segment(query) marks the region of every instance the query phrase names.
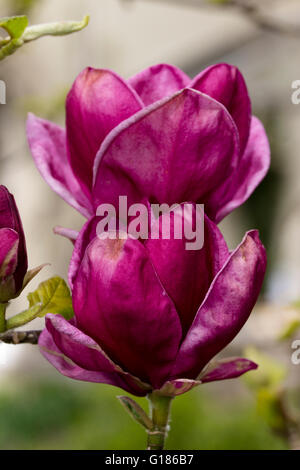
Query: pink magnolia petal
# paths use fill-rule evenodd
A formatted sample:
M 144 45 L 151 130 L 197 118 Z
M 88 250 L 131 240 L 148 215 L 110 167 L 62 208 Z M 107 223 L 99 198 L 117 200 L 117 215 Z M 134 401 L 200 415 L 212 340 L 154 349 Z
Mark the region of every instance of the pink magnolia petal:
M 257 369 L 258 365 L 251 361 L 247 359 L 241 358 L 227 358 L 216 361 L 212 361 L 208 366 L 198 378 L 202 383 L 224 380 L 229 379 L 236 378 L 251 370 Z
M 247 233 L 244 239 L 237 249 L 232 253 L 222 269 L 217 275 L 200 307 L 192 325 L 180 348 L 173 371 L 171 376 L 192 378 L 196 377 L 206 364 L 234 338 L 247 320 L 258 297 L 262 284 L 266 267 L 266 257 L 265 250 L 259 239 L 258 231 L 252 231 Z
M 194 201 L 205 203 L 211 192 L 214 191 L 228 179 L 237 166 L 239 158 L 239 147 L 237 130 L 230 116 L 224 107 L 209 97 L 193 90 L 186 89 L 172 97 L 147 108 L 123 123 L 111 133 L 102 145 L 95 161 L 94 174 L 95 179 L 93 192 L 95 209 L 101 203 L 112 203 L 116 208 L 119 195 L 128 195 L 128 204 L 145 201 L 173 204 L 185 201 Z
M 113 361 L 135 376 L 155 387 L 159 387 L 165 380 L 175 359 L 181 338 L 181 328 L 179 318 L 174 306 L 161 285 L 156 275 L 145 248 L 139 241 L 132 239 L 102 239 L 96 238 L 87 248 L 73 287 L 73 301 L 75 313 L 78 323 L 78 327 L 94 338 Z
M 74 245 L 79 235 L 79 232 L 75 230 L 66 228 L 60 226 L 56 226 L 55 228 L 54 226 L 53 232 L 56 234 L 66 238 L 70 240 L 71 241 Z
M 101 143 L 108 133 L 121 122 L 143 108 L 143 104 L 134 90 L 128 85 L 117 75 L 111 71 L 102 69 L 86 68 L 76 79 L 72 88 L 68 95 L 66 105 L 66 118 L 67 134 L 70 162 L 73 169 L 74 173 L 80 181 L 83 189 L 89 193 L 91 189 L 92 181 L 92 172 L 94 159 Z
M 270 167 L 270 148 L 267 136 L 262 124 L 257 117 L 252 117 L 249 139 L 246 148 L 239 165 L 235 173 L 232 177 L 230 186 L 223 198 L 218 194 L 214 194 L 209 204 L 215 211 L 218 206 L 218 201 L 222 203 L 216 213 L 216 221 L 219 222 L 227 215 L 246 201 L 265 177 Z
M 149 253 L 150 258 L 165 289 L 173 301 L 180 317 L 184 334 L 188 330 L 204 298 L 211 283 L 230 255 L 225 241 L 217 226 L 206 217 L 204 222 L 204 213 L 198 209 L 198 235 L 197 233 L 198 243 L 203 239 L 203 246 L 189 250 L 186 244 L 191 242 L 184 235 L 184 230 L 193 228 L 195 231 L 196 217 L 196 205 L 189 203 L 180 204 L 170 213 L 165 213 L 157 220 L 152 228 L 152 234 L 157 233 L 157 240 L 152 237 L 145 241 L 145 246 Z M 162 224 L 169 225 L 171 220 L 170 239 L 163 238 Z M 180 240 L 174 238 L 174 226 L 181 227 L 183 236 Z M 188 205 L 190 210 L 186 210 Z
M 159 64 L 147 68 L 129 79 L 128 82 L 132 88 L 134 88 L 146 106 L 173 94 L 189 85 L 190 79 L 183 71 L 174 66 L 166 64 Z
M 39 118 L 29 113 L 27 124 L 27 133 L 30 149 L 36 165 L 41 175 L 51 188 L 69 204 L 88 218 L 92 212 L 92 207 L 88 196 L 84 195 L 80 186 L 71 168 L 67 158 L 66 143 L 66 133 L 62 128 L 48 121 Z
M 192 88 L 207 94 L 221 103 L 226 107 L 232 116 L 236 124 L 239 131 L 242 154 L 248 141 L 251 116 L 251 104 L 246 84 L 242 75 L 236 67 L 225 63 L 221 63 L 212 66 L 206 69 L 197 76 L 193 80 L 189 86 Z

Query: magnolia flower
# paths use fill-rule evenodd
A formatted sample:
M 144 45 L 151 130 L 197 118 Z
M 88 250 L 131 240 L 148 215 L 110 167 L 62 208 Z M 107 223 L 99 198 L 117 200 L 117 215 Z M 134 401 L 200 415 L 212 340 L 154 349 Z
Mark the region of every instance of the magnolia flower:
M 247 199 L 264 177 L 269 167 L 270 155 L 268 141 L 262 125 L 258 119 L 251 116 L 251 105 L 244 79 L 236 67 L 226 64 L 215 65 L 205 70 L 192 80 L 185 73 L 173 66 L 163 64 L 151 67 L 126 81 L 110 70 L 86 68 L 77 78 L 66 100 L 66 130 L 50 122 L 38 118 L 31 114 L 28 119 L 27 132 L 31 151 L 38 169 L 51 188 L 70 204 L 87 217 L 94 215 L 99 204 L 106 203 L 115 204 L 119 195 L 126 195 L 130 204 L 144 201 L 173 204 L 188 201 L 205 204 L 206 212 L 213 221 L 218 222 Z
M 0 185 L 0 302 L 5 303 L 17 295 L 22 290 L 24 278 L 26 274 L 28 265 L 27 262 L 27 254 L 24 234 L 22 224 L 16 204 L 13 195 L 9 193 L 6 187 Z
M 39 343 L 42 353 L 50 363 L 64 375 L 79 380 L 112 384 L 140 397 L 154 390 L 165 396 L 175 396 L 187 391 L 200 383 L 237 377 L 257 366 L 247 359 L 239 358 L 210 362 L 212 358 L 233 340 L 248 318 L 259 294 L 265 273 L 266 259 L 265 250 L 259 239 L 257 231 L 249 231 L 235 251 L 230 252 L 222 235 L 216 225 L 205 216 L 204 230 L 205 242 L 202 249 L 190 251 L 185 249 L 185 238 L 178 239 L 173 236 L 165 240 L 161 235 L 161 222 L 169 215 L 165 213 L 154 221 L 154 232 L 158 235 L 143 241 L 120 232 L 106 232 L 105 236 L 96 236 L 98 218 L 93 218 L 85 224 L 76 242 L 69 272 L 69 280 L 72 290 L 75 316 L 70 322 L 58 315 L 47 314 L 46 319 L 46 328 L 41 335 Z M 173 211 L 172 223 L 182 216 L 182 205 L 178 205 Z M 193 225 L 195 210 L 190 213 L 189 224 Z

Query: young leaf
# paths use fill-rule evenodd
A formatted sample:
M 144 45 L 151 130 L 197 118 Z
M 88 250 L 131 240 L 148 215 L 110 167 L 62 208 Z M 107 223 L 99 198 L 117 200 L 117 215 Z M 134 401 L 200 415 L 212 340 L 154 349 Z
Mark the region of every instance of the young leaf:
M 89 21 L 89 16 L 85 16 L 82 21 L 64 21 L 52 23 L 46 23 L 38 25 L 31 26 L 27 28 L 23 36 L 24 42 L 32 41 L 44 36 L 59 36 L 68 35 L 72 33 L 80 31 L 88 25 Z
M 126 410 L 134 420 L 149 430 L 153 428 L 153 424 L 151 420 L 142 408 L 134 400 L 129 397 L 125 396 L 117 396 L 117 397 Z
M 72 299 L 71 296 L 70 291 L 65 281 L 59 277 L 55 277 L 43 282 L 39 285 L 36 291 L 29 293 L 27 297 L 29 302 L 30 308 L 40 305 L 40 309 L 38 315 L 39 317 L 43 317 L 48 313 L 60 314 L 69 320 L 73 315 Z
M 84 29 L 89 24 L 89 17 L 86 15 L 82 21 L 64 21 L 35 25 L 28 27 L 28 20 L 26 16 L 16 16 L 12 17 L 0 18 L 0 27 L 4 28 L 8 33 L 8 37 L 2 38 L 0 35 L 0 61 L 12 54 L 26 43 L 44 36 L 60 36 L 70 34 Z
M 7 330 L 19 327 L 24 325 L 36 318 L 45 316 L 48 313 L 59 314 L 63 316 L 68 320 L 72 318 L 74 314 L 72 304 L 72 300 L 69 288 L 64 280 L 59 277 L 54 277 L 46 281 L 42 282 L 34 292 L 28 294 L 29 308 L 26 310 L 10 318 L 6 322 L 6 328 Z
M 10 17 L 0 18 L 0 27 L 1 27 L 6 30 L 9 35 L 11 39 L 20 39 L 23 34 L 25 30 L 28 25 L 28 18 L 25 16 L 13 16 L 15 17 Z

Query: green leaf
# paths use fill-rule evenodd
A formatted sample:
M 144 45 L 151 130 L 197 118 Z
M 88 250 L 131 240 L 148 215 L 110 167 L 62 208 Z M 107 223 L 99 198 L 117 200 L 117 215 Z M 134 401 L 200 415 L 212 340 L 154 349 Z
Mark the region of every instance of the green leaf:
M 59 277 L 55 277 L 43 282 L 39 285 L 37 290 L 32 293 L 29 293 L 27 297 L 29 301 L 30 309 L 40 304 L 40 310 L 38 316 L 42 317 L 49 313 L 59 314 L 68 319 L 72 318 L 73 314 L 72 300 L 69 288 L 64 280 Z
M 284 397 L 279 390 L 267 388 L 261 388 L 257 393 L 257 409 L 258 413 L 267 423 L 274 431 L 288 432 L 288 423 L 286 415 L 285 417 L 284 404 Z
M 28 25 L 28 18 L 25 16 L 16 16 L 12 17 L 8 17 L 2 18 L 0 20 L 0 27 L 1 27 L 6 30 L 12 39 L 20 39 L 23 34 L 25 30 Z
M 7 329 L 17 328 L 29 322 L 38 317 L 43 317 L 48 313 L 59 314 L 68 320 L 72 318 L 74 314 L 72 304 L 72 300 L 69 288 L 64 280 L 59 277 L 54 277 L 46 281 L 42 282 L 34 292 L 28 294 L 29 307 L 30 308 L 22 312 L 7 320 L 6 325 Z
M 117 397 L 126 410 L 134 420 L 140 424 L 147 429 L 150 430 L 152 429 L 153 425 L 152 421 L 148 416 L 141 406 L 137 404 L 134 400 L 129 397 L 125 396 L 117 396 Z

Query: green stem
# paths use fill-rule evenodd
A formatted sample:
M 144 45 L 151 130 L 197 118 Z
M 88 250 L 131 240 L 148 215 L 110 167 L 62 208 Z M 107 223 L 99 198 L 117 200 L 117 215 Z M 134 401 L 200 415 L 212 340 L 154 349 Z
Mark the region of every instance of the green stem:
M 6 331 L 6 319 L 5 315 L 7 306 L 7 303 L 0 303 L 0 333 L 2 333 Z
M 161 396 L 157 392 L 153 392 L 147 395 L 150 403 L 150 417 L 153 424 L 152 428 L 148 432 L 147 450 L 163 450 L 168 431 L 168 427 L 172 397 Z

